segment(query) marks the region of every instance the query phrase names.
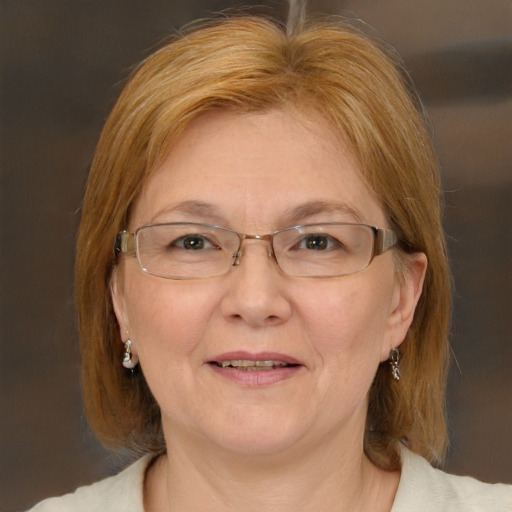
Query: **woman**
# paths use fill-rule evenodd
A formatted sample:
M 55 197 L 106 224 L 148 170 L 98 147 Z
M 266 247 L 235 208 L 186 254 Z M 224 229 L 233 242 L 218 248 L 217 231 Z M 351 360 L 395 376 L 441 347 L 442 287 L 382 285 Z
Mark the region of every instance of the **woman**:
M 439 172 L 421 113 L 395 58 L 355 30 L 340 23 L 319 23 L 288 33 L 277 24 L 261 18 L 240 17 L 205 23 L 182 35 L 146 60 L 128 83 L 104 128 L 88 182 L 77 249 L 77 287 L 86 405 L 92 426 L 106 446 L 145 455 L 120 475 L 36 506 L 34 510 L 230 511 L 234 510 L 321 511 L 511 510 L 512 488 L 447 475 L 429 466 L 441 463 L 446 445 L 444 394 L 447 367 L 450 279 L 441 224 Z

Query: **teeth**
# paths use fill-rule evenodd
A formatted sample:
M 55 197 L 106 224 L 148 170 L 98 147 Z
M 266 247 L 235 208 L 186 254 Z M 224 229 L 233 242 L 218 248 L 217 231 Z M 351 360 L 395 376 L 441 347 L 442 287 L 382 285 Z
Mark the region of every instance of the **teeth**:
M 242 370 L 250 371 L 259 370 L 269 370 L 273 369 L 277 367 L 283 367 L 287 366 L 287 363 L 279 361 L 274 361 L 270 360 L 264 361 L 238 360 L 226 360 L 218 363 L 221 367 L 225 368 L 230 366 Z

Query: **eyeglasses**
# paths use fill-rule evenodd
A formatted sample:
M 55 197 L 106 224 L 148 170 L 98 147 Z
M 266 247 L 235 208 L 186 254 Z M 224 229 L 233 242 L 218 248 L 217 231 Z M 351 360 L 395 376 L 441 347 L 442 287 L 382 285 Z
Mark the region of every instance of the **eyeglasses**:
M 115 246 L 116 254 L 136 255 L 142 271 L 152 275 L 172 279 L 193 279 L 219 276 L 227 273 L 234 266 L 241 263 L 243 240 L 260 240 L 270 243 L 269 253 L 284 274 L 300 277 L 331 277 L 357 273 L 368 267 L 374 257 L 383 253 L 397 244 L 397 235 L 392 231 L 363 224 L 345 223 L 326 223 L 295 226 L 264 235 L 251 235 L 212 225 L 193 223 L 161 223 L 139 227 L 133 234 L 125 231 L 118 234 Z

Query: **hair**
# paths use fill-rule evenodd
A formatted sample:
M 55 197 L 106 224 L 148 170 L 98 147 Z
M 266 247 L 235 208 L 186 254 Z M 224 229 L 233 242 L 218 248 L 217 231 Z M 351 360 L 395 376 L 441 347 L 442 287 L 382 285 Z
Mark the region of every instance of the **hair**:
M 127 226 L 130 207 L 146 182 L 192 120 L 211 109 L 229 109 L 238 112 L 263 112 L 273 109 L 291 109 L 322 115 L 350 146 L 361 166 L 363 178 L 385 208 L 391 228 L 398 233 L 400 248 L 394 249 L 398 269 L 407 263 L 407 253 L 424 252 L 429 260 L 424 285 L 411 327 L 401 348 L 401 380 L 393 381 L 388 362 L 381 363 L 371 388 L 365 436 L 365 453 L 378 466 L 390 470 L 399 467 L 399 442 L 436 464 L 441 462 L 446 448 L 445 391 L 449 352 L 447 339 L 451 305 L 451 282 L 441 221 L 441 196 L 439 170 L 421 105 L 396 54 L 342 20 L 308 21 L 300 30 L 287 34 L 281 23 L 260 17 L 236 16 L 201 23 L 179 35 L 144 61 L 133 73 L 105 125 L 98 144 L 87 185 L 77 246 L 76 291 L 82 354 L 85 403 L 90 422 L 101 441 L 113 450 L 159 453 L 165 450 L 160 412 L 139 366 L 132 375 L 121 366 L 123 347 L 110 295 L 111 276 L 117 264 L 113 248 L 117 233 Z

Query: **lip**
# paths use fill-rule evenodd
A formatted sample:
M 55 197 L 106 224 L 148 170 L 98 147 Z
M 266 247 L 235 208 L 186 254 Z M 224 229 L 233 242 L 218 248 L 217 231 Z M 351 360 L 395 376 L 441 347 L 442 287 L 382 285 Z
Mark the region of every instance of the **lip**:
M 293 377 L 303 370 L 305 366 L 300 361 L 293 357 L 285 354 L 273 352 L 264 352 L 254 353 L 243 351 L 236 351 L 220 354 L 204 362 L 218 376 L 241 386 L 250 388 L 265 387 L 285 381 Z M 247 371 L 241 370 L 231 367 L 221 367 L 209 363 L 216 362 L 229 361 L 232 360 L 267 361 L 274 361 L 283 362 L 293 366 L 278 368 L 272 370 L 252 371 Z
M 253 353 L 245 351 L 233 351 L 217 355 L 206 361 L 207 363 L 214 362 L 219 362 L 233 360 L 265 361 L 274 361 L 283 362 L 287 364 L 304 366 L 304 364 L 295 358 L 285 354 L 274 352 L 263 352 Z

